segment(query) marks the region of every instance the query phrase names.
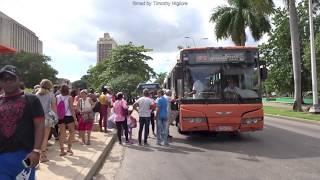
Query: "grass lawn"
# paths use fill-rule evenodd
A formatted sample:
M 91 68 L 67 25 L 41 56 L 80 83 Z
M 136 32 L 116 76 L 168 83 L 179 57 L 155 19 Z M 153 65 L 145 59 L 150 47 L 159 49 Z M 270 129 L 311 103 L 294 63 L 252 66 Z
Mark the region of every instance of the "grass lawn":
M 291 110 L 283 108 L 267 106 L 264 106 L 264 113 L 274 115 L 279 115 L 281 116 L 294 117 L 308 120 L 319 121 L 320 123 L 320 114 L 313 114 L 305 112 L 295 112 Z

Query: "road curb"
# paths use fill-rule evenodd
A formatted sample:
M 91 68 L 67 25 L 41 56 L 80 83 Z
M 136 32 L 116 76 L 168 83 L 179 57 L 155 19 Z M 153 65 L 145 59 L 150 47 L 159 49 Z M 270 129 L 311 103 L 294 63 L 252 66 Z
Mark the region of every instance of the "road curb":
M 264 114 L 269 117 L 273 117 L 282 119 L 294 121 L 299 122 L 305 123 L 309 124 L 318 125 L 320 126 L 320 122 L 315 121 L 301 118 L 297 118 L 284 116 L 276 115 L 268 114 Z
M 81 179 L 88 180 L 92 180 L 95 175 L 100 168 L 103 164 L 105 159 L 111 150 L 115 142 L 116 138 L 116 134 L 113 134 L 111 138 L 106 138 L 105 142 L 106 146 L 101 153 L 98 153 L 93 156 L 91 160 L 92 160 L 92 163 L 89 163 L 86 169 L 85 167 L 81 172 L 75 179 Z

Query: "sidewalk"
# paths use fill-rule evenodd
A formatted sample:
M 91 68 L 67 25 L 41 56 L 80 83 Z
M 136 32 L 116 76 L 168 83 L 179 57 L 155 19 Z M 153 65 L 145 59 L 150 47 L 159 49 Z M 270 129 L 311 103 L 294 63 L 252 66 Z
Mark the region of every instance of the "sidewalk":
M 77 180 L 88 179 L 92 179 L 93 176 L 100 167 L 104 160 L 108 152 L 112 147 L 115 140 L 115 136 L 114 132 L 106 134 L 101 132 L 92 132 L 91 145 L 80 145 L 80 142 L 74 142 L 72 149 L 74 153 L 73 155 L 67 155 L 63 157 L 59 156 L 60 152 L 59 143 L 58 141 L 50 140 L 49 143 L 54 145 L 49 146 L 47 156 L 50 161 L 45 163 L 40 163 L 40 169 L 36 171 L 36 175 L 37 179 L 42 180 L 55 180 L 60 179 L 67 180 L 72 179 Z M 78 135 L 76 135 L 76 139 L 78 139 Z
M 269 106 L 282 108 L 291 109 L 293 108 L 293 105 L 291 104 L 284 103 L 278 102 L 268 101 L 264 101 L 263 104 L 265 106 Z M 308 108 L 310 105 L 302 105 L 302 109 L 304 110 Z
M 295 121 L 302 122 L 315 125 L 320 125 L 320 122 L 306 119 L 292 117 L 276 115 L 269 114 L 265 114 L 266 116 L 280 118 L 284 119 L 289 120 Z M 292 110 L 292 104 L 283 103 L 277 102 L 270 102 L 267 101 L 263 102 L 263 105 L 266 106 L 276 107 L 281 108 L 288 109 Z M 305 111 L 307 110 L 310 105 L 302 105 L 302 109 Z

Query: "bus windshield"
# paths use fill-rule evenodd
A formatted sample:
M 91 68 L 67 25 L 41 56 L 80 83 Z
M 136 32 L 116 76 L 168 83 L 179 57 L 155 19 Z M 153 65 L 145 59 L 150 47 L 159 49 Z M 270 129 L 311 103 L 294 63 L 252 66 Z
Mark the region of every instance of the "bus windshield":
M 222 63 L 218 64 L 206 64 L 186 65 L 186 71 L 183 84 L 184 88 L 184 99 L 213 99 L 236 98 L 248 99 L 251 98 L 260 98 L 259 90 L 260 86 L 258 79 L 258 75 L 259 71 L 254 63 Z

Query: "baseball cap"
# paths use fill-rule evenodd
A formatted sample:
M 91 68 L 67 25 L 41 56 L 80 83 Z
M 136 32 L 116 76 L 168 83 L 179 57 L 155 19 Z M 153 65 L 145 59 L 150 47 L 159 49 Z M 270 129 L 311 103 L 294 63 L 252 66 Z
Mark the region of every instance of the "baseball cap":
M 4 67 L 0 69 L 0 78 L 4 73 L 8 73 L 12 75 L 17 77 L 19 75 L 17 75 L 18 73 L 16 67 L 12 65 L 5 65 Z

